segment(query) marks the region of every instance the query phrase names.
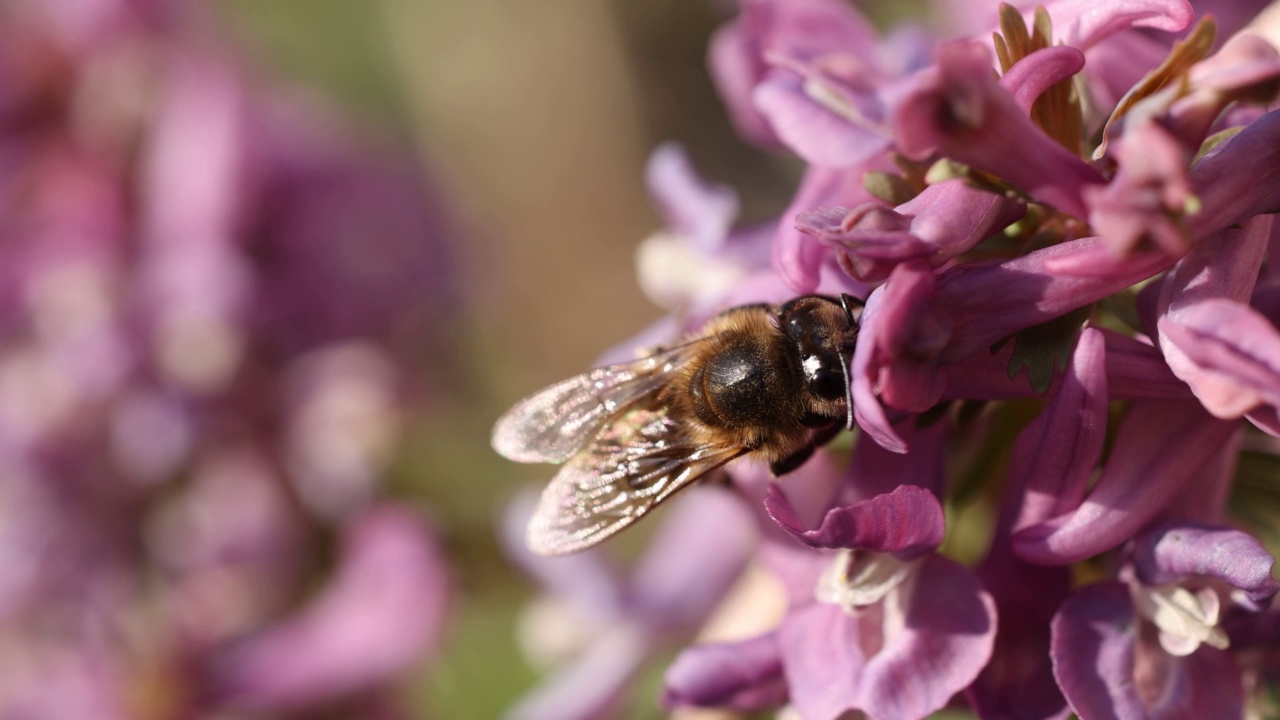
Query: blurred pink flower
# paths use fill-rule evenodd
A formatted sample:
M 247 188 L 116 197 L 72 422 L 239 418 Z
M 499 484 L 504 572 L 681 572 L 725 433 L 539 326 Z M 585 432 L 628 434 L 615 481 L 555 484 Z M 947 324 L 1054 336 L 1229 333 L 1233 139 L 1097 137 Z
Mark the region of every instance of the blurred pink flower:
M 163 0 L 104 0 L 88 3 L 14 3 L 0 13 L 0 390 L 1 524 L 0 650 L 10 671 L 0 683 L 0 715 L 16 717 L 217 716 L 234 705 L 289 713 L 347 704 L 373 716 L 396 716 L 389 688 L 431 657 L 439 641 L 449 583 L 430 528 L 413 512 L 381 499 L 380 479 L 400 439 L 401 419 L 427 399 L 414 377 L 428 353 L 442 354 L 449 329 L 435 308 L 452 295 L 445 211 L 420 173 L 388 148 L 362 140 L 327 107 L 257 81 L 214 33 L 208 7 Z M 332 569 L 320 549 L 335 532 L 345 547 Z M 311 583 L 324 587 L 302 610 L 294 607 Z

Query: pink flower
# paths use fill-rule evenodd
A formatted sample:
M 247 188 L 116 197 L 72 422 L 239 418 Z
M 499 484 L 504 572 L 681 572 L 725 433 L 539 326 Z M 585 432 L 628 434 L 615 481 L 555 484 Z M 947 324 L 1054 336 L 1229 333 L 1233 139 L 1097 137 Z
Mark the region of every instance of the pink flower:
M 700 313 L 788 294 L 845 293 L 865 300 L 848 376 L 857 436 L 848 459 L 841 440 L 774 484 L 757 466 L 728 466 L 737 488 L 767 513 L 756 557 L 788 599 L 774 626 L 687 647 L 667 671 L 663 700 L 668 707 L 713 706 L 751 712 L 786 706 L 806 720 L 860 715 L 914 720 L 963 701 L 981 718 L 1238 717 L 1255 683 L 1275 683 L 1277 665 L 1244 646 L 1255 631 L 1269 653 L 1275 644 L 1274 613 L 1256 615 L 1280 589 L 1264 546 L 1245 530 L 1228 529 L 1228 498 L 1273 493 L 1280 419 L 1280 302 L 1273 263 L 1280 242 L 1272 216 L 1280 207 L 1280 54 L 1259 35 L 1241 34 L 1221 42 L 1183 0 L 1059 0 L 1040 8 L 964 5 L 983 24 L 942 31 L 952 38 L 921 54 L 921 35 L 880 34 L 839 2 L 750 0 L 712 43 L 712 70 L 740 133 L 761 145 L 791 150 L 806 166 L 783 215 L 753 241 L 771 245 L 771 265 L 756 264 L 726 289 L 709 279 L 730 257 L 729 193 L 669 172 L 662 206 L 702 254 L 661 279 L 707 276 L 717 292 Z M 1276 517 L 1261 501 L 1250 517 L 1258 534 L 1273 533 Z M 661 329 L 692 330 L 684 302 Z M 1233 31 L 1257 8 L 1226 4 Z

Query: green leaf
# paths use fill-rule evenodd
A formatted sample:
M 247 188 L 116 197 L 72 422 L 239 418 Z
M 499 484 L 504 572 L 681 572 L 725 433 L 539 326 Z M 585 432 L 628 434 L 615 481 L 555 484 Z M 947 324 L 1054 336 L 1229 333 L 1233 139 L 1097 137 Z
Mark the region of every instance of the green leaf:
M 1039 325 L 1024 330 L 1014 335 L 1015 345 L 1008 368 L 1008 376 L 1012 381 L 1025 366 L 1033 390 L 1041 395 L 1052 385 L 1057 368 L 1066 368 L 1077 336 L 1084 322 L 1094 310 L 1091 304 Z

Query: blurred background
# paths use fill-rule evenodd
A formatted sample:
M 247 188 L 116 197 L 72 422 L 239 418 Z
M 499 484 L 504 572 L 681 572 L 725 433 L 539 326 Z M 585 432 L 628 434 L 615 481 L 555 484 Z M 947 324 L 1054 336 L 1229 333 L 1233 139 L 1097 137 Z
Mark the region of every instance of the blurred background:
M 519 647 L 521 616 L 536 591 L 507 560 L 497 538 L 503 508 L 519 489 L 544 484 L 554 469 L 503 462 L 487 446 L 496 416 L 521 396 L 589 367 L 601 352 L 660 317 L 635 284 L 634 248 L 661 225 L 642 183 L 646 156 L 660 141 L 682 142 L 702 174 L 740 192 L 745 222 L 781 212 L 802 167 L 788 159 L 761 155 L 736 139 L 704 68 L 708 38 L 731 13 L 730 3 L 458 0 L 2 0 L 0 18 L 0 468 L 0 716 L 17 718 L 358 717 L 496 718 L 540 677 Z M 631 703 L 635 717 L 655 717 L 660 662 Z

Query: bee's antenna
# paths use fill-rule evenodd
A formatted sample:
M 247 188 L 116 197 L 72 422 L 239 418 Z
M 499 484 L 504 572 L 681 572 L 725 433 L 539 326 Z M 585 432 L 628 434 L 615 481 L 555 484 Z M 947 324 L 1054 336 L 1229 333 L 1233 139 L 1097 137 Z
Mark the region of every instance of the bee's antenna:
M 846 315 L 850 327 L 856 326 L 857 322 L 853 316 L 853 307 L 861 308 L 865 306 L 865 301 L 842 292 L 840 296 L 841 305 Z
M 854 407 L 853 403 L 851 381 L 849 367 L 849 360 L 846 359 L 845 354 L 842 350 L 837 350 L 838 356 L 840 360 L 841 371 L 845 384 L 845 390 L 847 413 L 846 429 L 852 430 L 854 427 Z

